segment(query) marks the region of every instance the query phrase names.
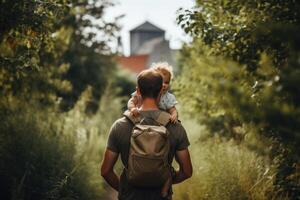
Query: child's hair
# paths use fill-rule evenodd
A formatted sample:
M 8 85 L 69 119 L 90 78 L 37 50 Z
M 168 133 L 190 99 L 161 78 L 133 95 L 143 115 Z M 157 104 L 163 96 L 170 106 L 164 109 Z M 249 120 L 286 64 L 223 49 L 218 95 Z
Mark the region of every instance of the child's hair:
M 170 80 L 172 80 L 173 76 L 173 67 L 166 62 L 160 62 L 156 63 L 153 63 L 151 66 L 151 68 L 163 74 L 168 74 L 170 76 Z

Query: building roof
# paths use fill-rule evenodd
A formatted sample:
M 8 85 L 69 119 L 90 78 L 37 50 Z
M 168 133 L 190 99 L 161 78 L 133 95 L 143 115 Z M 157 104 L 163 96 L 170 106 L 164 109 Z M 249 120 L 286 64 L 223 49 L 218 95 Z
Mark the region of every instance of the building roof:
M 118 63 L 121 67 L 137 74 L 146 68 L 147 61 L 148 59 L 148 55 L 131 55 L 133 56 L 125 57 L 127 56 L 122 56 L 118 57 Z
M 165 32 L 164 30 L 158 27 L 147 21 L 144 22 L 144 23 L 131 30 L 130 31 L 130 32 L 141 31 L 148 31 L 161 32 Z

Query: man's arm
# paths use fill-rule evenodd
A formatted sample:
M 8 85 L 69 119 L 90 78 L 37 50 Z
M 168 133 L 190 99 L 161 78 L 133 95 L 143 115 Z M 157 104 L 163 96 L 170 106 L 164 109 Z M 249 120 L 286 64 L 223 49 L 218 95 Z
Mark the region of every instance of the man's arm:
M 176 175 L 175 177 L 172 181 L 173 184 L 176 184 L 182 182 L 187 179 L 191 177 L 193 172 L 192 164 L 191 161 L 189 151 L 187 148 L 179 151 L 176 151 L 175 158 L 177 162 L 179 165 L 179 171 L 176 171 Z
M 111 187 L 118 191 L 119 185 L 119 178 L 116 174 L 113 169 L 116 162 L 119 154 L 112 151 L 108 149 L 106 149 L 102 163 L 101 168 L 101 175 Z

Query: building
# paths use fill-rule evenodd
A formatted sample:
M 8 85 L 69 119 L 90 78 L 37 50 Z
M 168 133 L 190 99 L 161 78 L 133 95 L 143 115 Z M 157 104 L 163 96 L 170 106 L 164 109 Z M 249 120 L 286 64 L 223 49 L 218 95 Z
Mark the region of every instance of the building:
M 173 66 L 175 73 L 177 68 L 176 62 L 176 58 L 177 50 L 172 50 L 169 45 L 169 41 L 165 39 L 165 31 L 158 27 L 147 21 L 142 24 L 131 30 L 130 31 L 130 56 L 126 57 L 127 56 L 120 56 L 118 59 L 118 63 L 121 68 L 126 69 L 136 74 L 145 69 L 149 68 L 153 62 L 167 62 Z

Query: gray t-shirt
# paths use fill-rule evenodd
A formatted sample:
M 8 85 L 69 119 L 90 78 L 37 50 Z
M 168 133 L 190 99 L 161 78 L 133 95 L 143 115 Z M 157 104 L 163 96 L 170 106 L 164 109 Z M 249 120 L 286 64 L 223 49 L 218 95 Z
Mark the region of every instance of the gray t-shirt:
M 123 166 L 127 166 L 130 144 L 130 139 L 133 126 L 134 126 L 132 122 L 124 117 L 117 120 L 112 126 L 109 135 L 107 146 L 108 149 L 121 155 L 121 159 Z M 119 200 L 137 200 L 141 199 L 146 200 L 157 200 L 161 199 L 161 188 L 137 188 L 129 184 L 126 177 L 126 173 L 123 171 L 120 178 L 119 195 Z M 170 142 L 171 146 L 169 156 L 169 163 L 171 164 L 174 158 L 176 151 L 182 150 L 187 148 L 190 144 L 185 130 L 180 123 L 172 124 L 174 123 L 169 123 L 166 127 L 170 133 Z M 145 118 L 144 122 L 150 125 L 154 124 L 153 119 L 155 119 L 159 116 L 160 110 L 153 110 L 149 111 L 142 111 L 139 113 Z

